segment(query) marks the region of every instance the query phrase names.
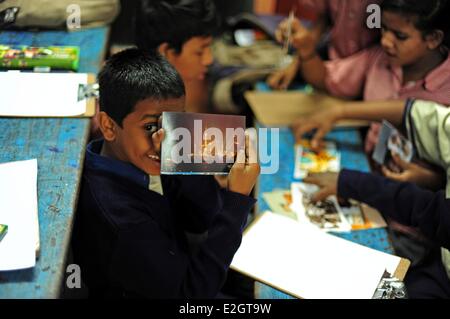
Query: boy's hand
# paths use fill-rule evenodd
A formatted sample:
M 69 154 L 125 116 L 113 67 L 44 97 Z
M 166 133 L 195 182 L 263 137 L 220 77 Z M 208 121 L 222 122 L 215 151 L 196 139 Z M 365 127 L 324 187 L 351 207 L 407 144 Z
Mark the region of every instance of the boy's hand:
M 311 146 L 313 150 L 318 151 L 320 147 L 322 140 L 326 135 L 330 131 L 331 131 L 335 123 L 341 118 L 342 110 L 342 104 L 337 105 L 328 109 L 316 112 L 311 115 L 297 119 L 292 125 L 292 127 L 296 141 L 300 141 L 303 137 L 303 135 L 314 130 L 317 130 L 314 135 L 311 141 Z
M 309 174 L 308 177 L 303 180 L 306 183 L 317 185 L 322 189 L 313 195 L 312 200 L 314 202 L 322 201 L 333 195 L 337 195 L 338 184 L 339 174 L 337 173 L 322 173 L 318 174 Z
M 258 164 L 256 140 L 250 140 L 250 136 L 246 133 L 246 143 L 245 150 L 239 151 L 236 161 L 231 169 L 230 173 L 228 177 L 228 189 L 229 191 L 241 194 L 247 196 L 250 194 L 253 188 L 260 173 L 260 165 Z
M 161 154 L 161 146 L 163 139 L 164 141 L 165 133 L 163 128 L 160 129 L 152 135 L 152 141 L 155 152 L 160 156 Z
M 295 78 L 299 69 L 299 59 L 295 58 L 293 62 L 289 66 L 284 69 L 276 71 L 269 76 L 266 82 L 272 89 L 277 90 L 286 90 Z
M 396 154 L 392 153 L 393 162 L 401 169 L 401 173 L 397 173 L 391 170 L 384 166 L 382 168 L 383 173 L 386 177 L 395 181 L 402 182 L 407 182 L 414 183 L 419 186 L 425 188 L 435 191 L 441 189 L 445 183 L 444 174 L 424 167 L 420 165 L 413 163 L 409 163 L 404 161 Z

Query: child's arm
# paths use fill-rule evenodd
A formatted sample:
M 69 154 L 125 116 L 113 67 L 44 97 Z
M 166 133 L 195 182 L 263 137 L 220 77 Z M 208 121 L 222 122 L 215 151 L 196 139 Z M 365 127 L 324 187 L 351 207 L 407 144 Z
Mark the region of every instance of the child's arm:
M 322 15 L 315 24 L 309 29 L 303 28 L 299 20 L 294 20 L 292 27 L 293 34 L 292 41 L 293 46 L 297 49 L 302 48 L 305 44 L 311 47 L 315 50 L 326 28 L 326 20 Z M 294 60 L 289 66 L 270 75 L 267 80 L 267 84 L 273 89 L 279 89 L 283 90 L 288 88 L 300 70 L 301 64 L 301 59 L 304 55 L 300 56 L 296 53 Z M 288 19 L 285 19 L 279 26 L 275 34 L 277 40 L 281 43 L 286 42 L 286 35 L 288 31 Z
M 297 50 L 298 66 L 306 82 L 321 90 L 326 90 L 325 82 L 326 70 L 324 61 L 316 54 L 316 47 L 321 35 L 323 31 L 323 24 L 319 23 L 313 30 L 309 30 L 304 27 L 299 20 L 295 20 L 292 26 L 292 44 Z
M 179 221 L 179 225 L 183 227 L 185 231 L 195 234 L 203 233 L 207 231 L 216 215 L 223 208 L 223 201 L 221 191 L 217 183 L 212 176 L 170 176 L 165 179 L 169 181 L 171 185 L 169 187 L 174 190 L 169 193 L 171 202 L 174 206 L 174 211 L 176 211 Z
M 313 200 L 321 200 L 331 195 L 337 195 L 342 198 L 351 199 L 363 202 L 379 210 L 384 216 L 388 216 L 405 225 L 419 228 L 427 237 L 443 247 L 450 248 L 450 218 L 447 217 L 450 210 L 450 200 L 445 199 L 445 193 L 441 191 L 436 193 L 424 190 L 411 183 L 399 183 L 377 175 L 357 172 L 348 170 L 344 170 L 339 174 L 332 173 L 324 174 L 314 174 L 305 180 L 305 182 L 316 184 L 320 186 L 321 190 Z
M 242 240 L 242 230 L 255 200 L 237 193 L 227 192 L 224 195 L 224 204 L 222 208 L 214 217 L 206 238 L 195 248 L 195 252 L 191 252 L 188 247 L 183 247 L 178 244 L 175 238 L 176 234 L 166 227 L 151 220 L 144 224 L 130 225 L 128 229 L 119 230 L 115 243 L 115 248 L 109 263 L 108 275 L 120 286 L 130 293 L 149 298 L 215 298 L 226 278 L 228 268 Z M 132 213 L 132 208 L 128 208 L 127 213 Z
M 372 121 L 381 121 L 383 118 L 395 125 L 401 126 L 403 120 L 403 116 L 405 109 L 405 101 L 396 100 L 390 101 L 353 102 L 343 102 L 329 108 L 317 112 L 309 116 L 298 119 L 293 125 L 294 134 L 297 140 L 301 139 L 303 135 L 313 130 L 317 130 L 314 136 L 311 144 L 313 148 L 317 148 L 320 144 L 320 140 L 333 128 L 334 124 L 340 120 L 347 119 L 356 119 Z
M 414 184 L 408 183 L 400 183 L 375 175 L 362 173 L 351 171 L 344 171 L 339 175 L 338 190 L 338 195 L 347 198 L 352 198 L 363 202 L 377 209 L 385 215 L 390 217 L 403 224 L 419 228 L 425 236 L 432 240 L 443 247 L 450 248 L 450 220 L 447 215 L 450 210 L 450 201 L 445 198 L 445 192 L 441 191 L 437 193 L 421 189 Z
M 312 85 L 315 89 L 321 90 L 328 91 L 326 85 L 326 73 L 325 63 L 316 52 L 315 49 L 313 52 L 306 50 L 299 50 L 298 54 L 298 58 L 300 62 L 302 75 L 306 82 Z

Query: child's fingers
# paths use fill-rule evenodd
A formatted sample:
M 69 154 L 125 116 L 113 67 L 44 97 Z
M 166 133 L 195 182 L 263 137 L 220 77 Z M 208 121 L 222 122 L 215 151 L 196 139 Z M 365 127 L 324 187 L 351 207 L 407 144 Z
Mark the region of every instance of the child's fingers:
M 326 200 L 329 196 L 334 195 L 332 191 L 329 188 L 325 187 L 320 190 L 313 195 L 312 200 L 313 202 L 317 202 Z
M 313 184 L 319 186 L 321 186 L 321 182 L 319 177 L 315 174 L 310 174 L 302 181 L 308 184 Z
M 165 133 L 163 129 L 160 129 L 152 135 L 152 138 L 153 146 L 155 150 L 159 155 L 161 151 L 161 145 L 163 140 L 165 136 Z
M 383 174 L 383 175 L 388 178 L 395 181 L 400 181 L 400 182 L 404 180 L 403 175 L 402 173 L 396 173 L 388 169 L 388 168 L 384 166 L 383 165 L 381 169 Z
M 249 164 L 254 164 L 258 163 L 257 150 L 257 137 L 255 133 L 255 131 L 246 130 L 246 163 Z
M 394 163 L 398 165 L 402 170 L 407 170 L 409 168 L 410 164 L 410 163 L 403 161 L 399 155 L 393 152 L 391 152 Z
M 279 87 L 282 90 L 287 90 L 292 82 L 293 78 L 287 75 L 284 75 L 281 79 Z
M 284 19 L 279 25 L 275 33 L 276 39 L 280 43 L 284 41 L 285 36 L 288 26 L 288 19 Z
M 281 88 L 281 84 L 283 77 L 283 75 L 281 71 L 279 72 L 273 73 L 273 74 L 269 76 L 266 82 L 272 89 L 279 89 Z
M 240 149 L 237 154 L 236 161 L 234 165 L 234 166 L 239 165 L 240 165 L 244 166 L 245 164 L 246 158 L 245 154 L 245 150 L 244 149 Z
M 302 117 L 302 119 L 298 119 L 292 126 L 292 127 L 294 131 L 295 137 L 297 141 L 301 139 L 303 136 L 304 135 L 314 129 L 315 127 L 313 124 L 313 123 L 305 121 Z
M 325 136 L 328 132 L 326 129 L 322 128 L 320 128 L 316 133 L 313 138 L 311 142 L 311 146 L 313 150 L 319 150 L 322 144 L 322 141 Z

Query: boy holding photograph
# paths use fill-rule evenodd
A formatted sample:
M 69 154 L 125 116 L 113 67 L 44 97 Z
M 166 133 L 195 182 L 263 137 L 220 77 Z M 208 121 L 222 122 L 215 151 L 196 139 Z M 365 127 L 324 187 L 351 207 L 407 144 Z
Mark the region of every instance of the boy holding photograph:
M 130 49 L 117 54 L 108 61 L 99 76 L 101 109 L 99 121 L 104 140 L 91 142 L 88 146 L 73 241 L 75 261 L 81 266 L 91 297 L 114 298 L 146 297 L 153 298 L 213 298 L 217 296 L 225 280 L 228 268 L 241 242 L 243 227 L 255 200 L 249 197 L 260 170 L 258 163 L 249 163 L 249 157 L 254 156 L 255 149 L 246 144 L 246 152 L 239 152 L 237 161 L 230 170 L 228 190 L 220 190 L 212 177 L 204 176 L 160 176 L 160 153 L 164 132 L 157 124 L 163 112 L 184 112 L 185 96 L 183 81 L 173 67 L 155 51 L 145 52 L 135 49 Z M 202 234 L 208 231 L 207 237 L 194 247 L 187 239 L 186 233 Z

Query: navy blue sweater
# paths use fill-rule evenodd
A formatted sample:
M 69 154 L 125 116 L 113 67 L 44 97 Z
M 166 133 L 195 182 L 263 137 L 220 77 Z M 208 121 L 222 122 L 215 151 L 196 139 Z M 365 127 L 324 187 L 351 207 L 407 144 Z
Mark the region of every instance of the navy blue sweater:
M 380 176 L 352 171 L 344 170 L 340 173 L 338 185 L 338 196 L 345 198 L 351 198 L 365 203 L 377 209 L 387 217 L 390 217 L 405 225 L 419 228 L 423 234 L 440 246 L 450 249 L 450 200 L 446 199 L 444 190 L 436 193 L 424 190 L 413 184 L 407 183 L 400 183 L 392 181 Z
M 162 298 L 211 298 L 216 296 L 224 283 L 229 265 L 241 242 L 243 228 L 250 210 L 255 203 L 254 199 L 231 192 L 220 190 L 212 176 L 162 176 L 164 195 L 148 190 L 149 176 L 130 164 L 99 156 L 103 142 L 93 142 L 88 147 L 73 240 L 75 262 L 81 266 L 82 275 L 93 297 L 139 297 Z M 194 250 L 192 250 L 184 233 L 202 233 L 208 231 L 208 237 Z

